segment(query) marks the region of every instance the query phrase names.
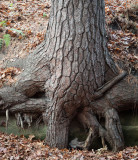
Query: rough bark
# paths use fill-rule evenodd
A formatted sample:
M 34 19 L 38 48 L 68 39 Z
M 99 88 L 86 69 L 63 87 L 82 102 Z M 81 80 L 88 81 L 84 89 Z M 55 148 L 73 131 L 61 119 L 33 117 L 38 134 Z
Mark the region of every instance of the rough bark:
M 102 137 L 102 141 L 105 138 L 115 150 L 122 149 L 124 145 L 123 140 L 123 136 L 119 118 L 115 108 L 124 102 L 129 96 L 129 91 L 133 91 L 133 85 L 130 85 L 130 90 L 128 91 L 125 86 L 122 91 L 122 86 L 127 85 L 124 80 L 115 85 L 116 80 L 115 79 L 105 86 L 103 85 L 117 75 L 118 71 L 108 52 L 106 45 L 105 20 L 104 19 L 104 0 L 65 0 L 67 1 L 59 0 L 51 0 L 52 6 L 47 32 L 44 42 L 30 55 L 24 60 L 24 70 L 18 77 L 18 81 L 10 87 L 7 87 L 0 89 L 1 108 L 5 109 L 9 108 L 9 111 L 17 113 L 29 113 L 38 112 L 43 114 L 43 118 L 48 127 L 46 135 L 46 142 L 49 146 L 62 148 L 67 147 L 69 126 L 73 117 L 80 113 L 87 122 L 81 122 L 86 124 L 93 132 L 90 131 L 84 148 L 88 148 L 89 146 L 88 142 L 92 143 L 92 139 L 98 135 Z M 95 116 L 96 114 L 101 115 L 106 119 L 105 129 L 101 126 Z M 132 94 L 130 98 L 130 102 L 136 97 Z M 92 114 L 84 111 L 90 108 Z M 119 76 L 118 82 L 125 77 Z M 121 94 L 121 98 L 116 97 Z M 100 93 L 98 89 L 102 89 Z M 84 110 L 80 111 L 82 107 Z

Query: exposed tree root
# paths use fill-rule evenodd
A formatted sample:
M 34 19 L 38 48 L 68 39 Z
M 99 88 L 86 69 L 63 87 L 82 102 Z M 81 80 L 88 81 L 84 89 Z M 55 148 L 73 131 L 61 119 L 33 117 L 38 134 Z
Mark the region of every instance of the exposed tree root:
M 83 144 L 77 141 L 76 140 L 76 147 L 73 143 L 73 147 L 87 149 L 89 149 L 90 146 L 97 137 L 101 137 L 103 147 L 105 147 L 105 140 L 111 145 L 114 151 L 115 151 L 123 149 L 124 145 L 123 138 L 122 128 L 121 127 L 119 118 L 117 113 L 114 109 L 110 108 L 105 112 L 105 120 L 106 118 L 105 130 L 98 121 L 95 115 L 90 108 L 85 108 L 82 112 L 78 114 L 78 118 L 79 120 L 83 125 L 85 127 L 89 128 L 89 132 L 87 138 Z M 69 144 L 72 145 L 72 143 Z
M 84 128 L 88 128 L 89 132 L 87 138 L 84 142 L 78 142 L 76 139 L 73 145 L 74 146 L 85 149 L 88 149 L 93 142 L 97 137 L 101 137 L 103 147 L 105 147 L 107 141 L 110 144 L 114 151 L 121 150 L 124 146 L 123 135 L 119 118 L 115 108 L 119 110 L 125 109 L 127 108 L 122 106 L 127 103 L 131 103 L 135 102 L 137 105 L 137 96 L 134 92 L 138 93 L 134 83 L 128 83 L 128 77 L 119 82 L 126 74 L 124 71 L 123 73 L 116 77 L 110 82 L 105 86 L 96 92 L 100 98 L 99 99 L 95 99 L 90 104 L 89 108 L 86 107 L 80 112 L 78 114 L 79 121 L 83 124 Z M 50 117 L 56 116 L 50 114 L 51 116 L 46 115 L 44 119 L 44 114 L 48 109 L 47 105 L 48 101 L 45 97 L 35 98 L 31 98 L 27 96 L 23 94 L 28 85 L 25 84 L 26 87 L 19 91 L 15 93 L 15 88 L 9 87 L 0 89 L 1 101 L 1 106 L 5 105 L 5 111 L 8 105 L 8 111 L 16 113 L 17 125 L 24 129 L 26 123 L 30 128 L 32 121 L 32 115 L 36 113 L 43 114 L 43 118 L 49 129 L 47 133 L 47 144 L 57 146 L 60 148 L 66 147 L 68 143 L 68 133 L 70 120 L 66 117 L 56 117 L 54 121 L 50 121 Z M 102 126 L 97 119 L 96 115 L 100 115 L 105 118 L 105 127 Z M 29 84 L 32 88 L 33 81 Z M 32 96 L 36 93 L 34 89 Z M 57 134 L 60 135 L 62 136 L 57 136 Z M 104 93 L 105 95 L 101 97 Z M 66 142 L 67 143 L 63 143 L 63 141 Z M 8 93 L 7 91 L 8 88 Z
M 33 120 L 33 119 L 37 119 L 38 115 L 38 112 L 37 114 L 31 113 L 30 113 L 17 112 L 15 113 L 16 121 L 17 126 L 18 126 L 23 129 L 26 128 L 27 128 L 31 127 Z M 39 121 L 37 124 L 38 126 Z
M 18 126 L 22 128 L 24 128 L 23 123 L 22 117 L 20 113 L 16 113 L 18 114 L 15 114 L 17 127 Z
M 105 142 L 104 139 L 111 145 L 114 151 L 120 150 L 124 148 L 124 143 L 122 129 L 117 111 L 113 108 L 115 108 L 119 110 L 123 110 L 132 109 L 129 107 L 133 106 L 131 104 L 135 103 L 134 106 L 138 108 L 138 95 L 137 97 L 138 89 L 136 83 L 128 82 L 129 76 L 123 80 L 116 85 L 106 93 L 103 97 L 92 102 L 91 105 L 92 105 L 90 109 L 86 108 L 78 115 L 79 117 L 79 121 L 83 124 L 84 128 L 89 128 L 89 131 L 88 136 L 86 140 L 82 146 L 82 143 L 80 147 L 80 143 L 76 142 L 77 147 L 87 148 L 87 150 L 97 136 L 100 136 L 102 141 L 103 147 L 105 146 Z M 95 115 L 95 113 L 103 117 L 105 117 L 105 129 L 101 126 L 97 119 Z M 111 83 L 109 83 L 109 87 Z
M 107 109 L 107 111 L 105 113 L 105 117 L 106 121 L 105 123 L 105 127 L 108 133 L 112 140 L 113 145 L 112 143 L 112 145 L 115 151 L 123 149 L 124 145 L 123 135 L 122 128 L 120 122 L 120 120 L 118 114 L 115 109 L 111 108 L 112 109 Z
M 110 81 L 105 84 L 103 85 L 105 86 L 100 87 L 94 94 L 92 98 L 95 100 L 98 99 L 103 96 L 104 93 L 112 88 L 113 86 L 114 85 L 124 78 L 127 74 L 126 70 L 125 72 L 124 70 L 123 72 Z
M 40 113 L 44 112 L 47 108 L 46 104 L 46 100 L 45 98 L 33 99 L 30 98 L 30 99 L 23 103 L 12 106 L 10 109 L 11 112 L 24 112 L 31 113 L 35 112 L 36 113 Z
M 8 128 L 9 115 L 9 111 L 10 110 L 6 109 L 6 132 Z

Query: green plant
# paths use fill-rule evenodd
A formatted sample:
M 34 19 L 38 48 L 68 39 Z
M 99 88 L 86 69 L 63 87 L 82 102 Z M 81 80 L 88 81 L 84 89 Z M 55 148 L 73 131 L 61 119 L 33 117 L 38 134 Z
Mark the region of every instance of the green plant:
M 8 6 L 13 7 L 13 3 L 9 3 L 11 4 Z
M 0 38 L 0 50 L 1 50 L 3 42 L 3 40 L 4 39 Z
M 47 15 L 44 11 L 43 16 L 43 17 L 47 17 Z
M 11 38 L 10 34 L 4 34 L 3 39 L 5 43 L 6 47 L 8 47 L 10 43 Z
M 0 22 L 0 25 L 4 27 L 5 25 L 6 27 L 6 22 L 8 22 L 4 20 Z
M 17 30 L 17 29 L 12 28 L 10 29 L 18 34 L 22 34 L 20 35 L 24 36 L 26 35 L 20 30 Z
M 6 47 L 8 47 L 10 43 L 11 39 L 11 38 L 10 34 L 5 34 L 4 33 L 3 38 L 4 39 L 0 38 L 0 51 L 2 48 L 3 41 L 5 43 Z

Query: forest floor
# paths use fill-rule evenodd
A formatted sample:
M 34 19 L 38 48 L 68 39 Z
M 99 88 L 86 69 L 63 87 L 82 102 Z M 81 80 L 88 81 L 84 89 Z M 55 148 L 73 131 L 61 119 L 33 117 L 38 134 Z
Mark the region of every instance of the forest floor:
M 9 68 L 3 68 L 2 66 L 4 62 L 9 61 L 14 61 L 19 58 L 23 58 L 29 54 L 31 54 L 36 47 L 38 45 L 44 40 L 44 36 L 46 32 L 46 26 L 47 26 L 51 7 L 50 0 L 40 0 L 39 2 L 36 0 L 21 0 L 23 1 L 16 0 L 12 1 L 8 0 L 1 0 L 0 3 L 0 88 L 4 85 L 10 85 L 15 82 L 15 75 L 19 74 L 22 71 L 18 68 L 11 67 Z M 135 73 L 138 68 L 138 56 L 136 55 L 137 41 L 137 30 L 138 26 L 137 11 L 138 5 L 135 0 L 105 0 L 106 27 L 107 32 L 108 46 L 110 52 L 113 58 L 118 64 L 120 66 L 126 69 L 130 72 Z M 129 147 L 124 150 L 117 153 L 110 152 L 105 149 L 94 151 L 80 151 L 76 150 L 70 151 L 66 149 L 62 150 L 58 150 L 57 148 L 49 148 L 48 146 L 44 146 L 42 141 L 37 141 L 32 139 L 31 135 L 29 139 L 23 137 L 19 137 L 12 135 L 7 135 L 0 132 L 0 160 L 13 159 L 46 159 L 81 159 L 79 160 L 88 159 L 95 159 L 93 160 L 102 159 L 100 160 L 109 159 L 134 159 L 138 159 L 138 147 Z
M 8 0 L 1 0 L 0 3 L 0 88 L 4 84 L 9 85 L 15 81 L 14 76 L 19 73 L 20 73 L 20 69 L 14 68 L 3 68 L 2 66 L 4 62 L 11 61 L 16 61 L 16 59 L 25 57 L 33 52 L 37 45 L 38 45 L 44 40 L 44 36 L 46 32 L 46 28 L 47 26 L 50 13 L 50 6 L 51 8 L 50 0 L 39 0 L 39 4 L 37 0 L 21 0 L 23 1 L 16 0 L 12 1 Z M 120 66 L 124 69 L 126 69 L 130 72 L 135 72 L 138 68 L 138 56 L 136 55 L 137 51 L 137 32 L 138 26 L 137 11 L 138 5 L 135 0 L 105 0 L 105 6 L 106 26 L 108 43 L 108 47 L 111 54 L 113 58 L 118 64 Z
M 43 159 L 52 160 L 58 160 L 62 159 L 71 160 L 137 160 L 138 158 L 138 146 L 132 147 L 128 147 L 122 151 L 116 153 L 109 151 L 108 152 L 106 148 L 102 148 L 95 151 L 94 150 L 88 151 L 75 150 L 69 151 L 71 150 L 65 149 L 60 150 L 57 148 L 51 148 L 48 146 L 44 145 L 44 142 L 42 141 L 37 140 L 33 140 L 34 136 L 32 135 L 31 134 L 27 140 L 23 135 L 19 137 L 11 134 L 12 135 L 8 135 L 1 133 L 0 134 L 0 160 L 45 160 Z

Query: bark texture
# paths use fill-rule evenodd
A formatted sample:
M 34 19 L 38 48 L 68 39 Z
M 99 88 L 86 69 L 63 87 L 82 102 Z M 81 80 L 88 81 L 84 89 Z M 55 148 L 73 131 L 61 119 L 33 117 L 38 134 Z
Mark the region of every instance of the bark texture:
M 120 86 L 116 85 L 115 86 L 116 80 L 112 82 L 106 87 L 102 87 L 106 82 L 117 75 L 118 71 L 108 52 L 106 45 L 105 20 L 104 19 L 104 0 L 98 0 L 51 0 L 52 5 L 50 17 L 46 35 L 44 42 L 30 55 L 24 60 L 22 66 L 24 70 L 18 77 L 18 81 L 13 86 L 0 89 L 1 106 L 5 109 L 9 108 L 10 112 L 29 113 L 38 112 L 43 114 L 43 118 L 48 127 L 46 135 L 46 142 L 49 146 L 63 148 L 68 146 L 68 137 L 69 125 L 74 116 L 80 115 L 80 121 L 90 129 L 88 137 L 83 148 L 88 148 L 90 143 L 92 143 L 93 139 L 98 136 L 102 136 L 102 140 L 106 139 L 112 147 L 116 150 L 122 149 L 124 145 L 122 131 L 118 115 L 115 109 L 117 104 L 123 102 L 124 97 L 128 98 L 128 91 L 124 92 L 121 87 L 128 84 L 120 83 Z M 105 128 L 102 127 L 96 118 L 96 114 L 105 117 L 106 121 Z M 120 93 L 121 90 L 121 97 L 122 101 L 117 97 Z M 126 74 L 118 78 L 118 81 L 122 79 Z M 131 85 L 130 89 L 133 93 L 133 85 Z M 105 88 L 99 92 L 100 87 Z M 103 98 L 101 98 L 105 93 L 106 91 L 107 93 Z M 131 98 L 136 98 L 133 94 Z M 109 104 L 109 101 L 114 104 L 113 105 Z M 109 93 L 107 92 L 112 87 Z M 99 97 L 96 95 L 100 93 Z

